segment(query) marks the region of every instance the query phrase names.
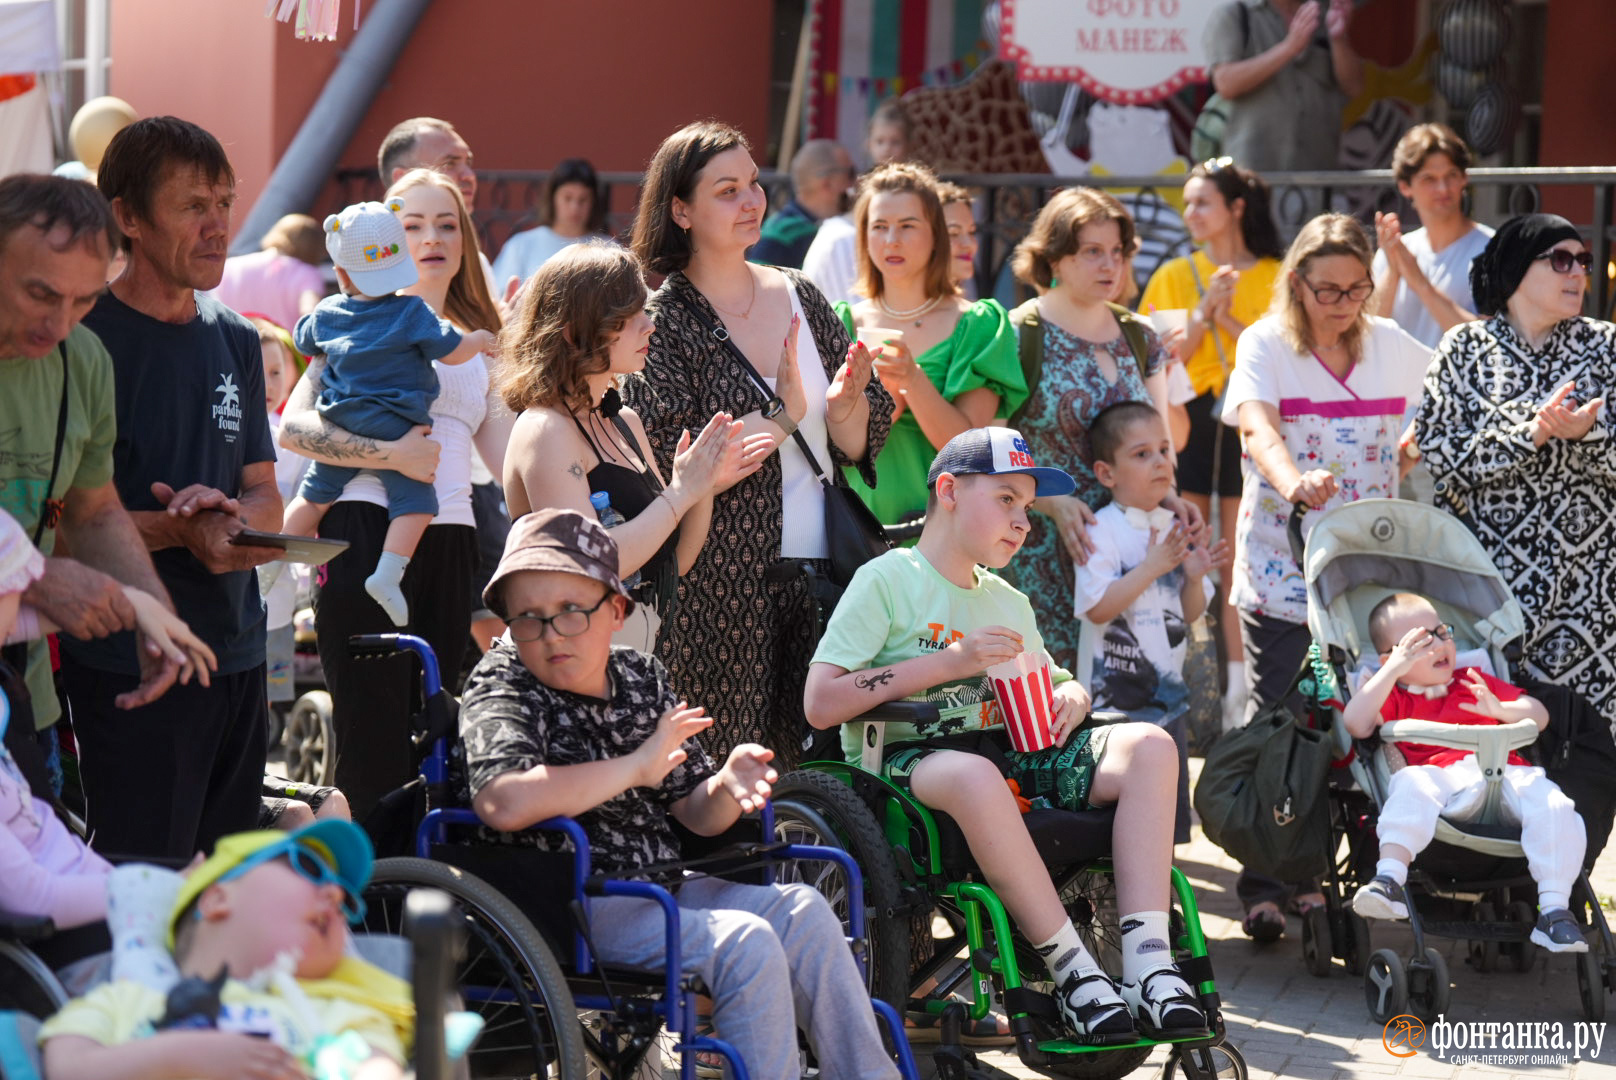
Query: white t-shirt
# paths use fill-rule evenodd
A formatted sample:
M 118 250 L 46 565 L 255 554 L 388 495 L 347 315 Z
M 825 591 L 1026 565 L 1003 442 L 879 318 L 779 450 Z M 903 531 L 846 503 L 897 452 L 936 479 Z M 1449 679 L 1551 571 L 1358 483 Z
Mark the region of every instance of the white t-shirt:
M 1427 229 L 1421 228 L 1404 235 L 1403 242 L 1432 286 L 1467 311 L 1475 312 L 1475 304 L 1469 281 L 1470 264 L 1483 250 L 1494 232 L 1493 228 L 1476 223 L 1471 231 L 1438 252 L 1432 250 Z M 1391 317 L 1403 330 L 1433 350 L 1441 340 L 1443 331 L 1422 302 L 1406 282 L 1400 280 L 1396 291 Z M 1376 252 L 1373 264 L 1373 276 L 1378 285 L 1389 275 L 1389 264 L 1384 252 Z
M 855 227 L 850 214 L 824 219 L 803 259 L 803 273 L 817 286 L 830 303 L 842 300 L 856 304 L 865 298 L 856 289 L 857 277 Z
M 496 297 L 503 295 L 504 285 L 513 275 L 524 282 L 550 258 L 568 246 L 580 242 L 584 237 L 570 238 L 562 236 L 545 225 L 511 235 L 500 250 L 493 263 L 493 278 L 501 284 Z
M 1387 319 L 1374 317 L 1363 344 L 1363 356 L 1343 380 L 1336 377 L 1313 352 L 1297 352 L 1283 337 L 1277 318 L 1266 317 L 1251 325 L 1238 339 L 1236 364 L 1227 387 L 1223 422 L 1238 425 L 1239 406 L 1248 401 L 1266 402 L 1280 411 L 1280 435 L 1300 472 L 1328 468 L 1342 487 L 1326 508 L 1371 497 L 1397 496 L 1397 454 L 1404 413 L 1419 399 L 1432 351 Z M 1247 452 L 1242 454 L 1243 489 L 1237 526 L 1231 603 L 1242 610 L 1299 624 L 1306 623 L 1306 594 L 1301 572 L 1291 555 L 1285 529 L 1291 508 L 1260 473 Z
M 781 552 L 783 558 L 826 558 L 830 553 L 825 529 L 824 492 L 820 480 L 809 464 L 795 438 L 788 437 L 779 451 L 782 471 L 783 522 Z M 798 429 L 806 440 L 822 469 L 833 470 L 829 453 L 825 398 L 829 385 L 811 329 L 802 311 L 796 289 L 790 291 L 794 314 L 800 319 L 797 354 L 807 409 Z M 765 379 L 772 393 L 776 383 L 775 379 Z
M 1096 632 L 1092 685 L 1094 708 L 1127 712 L 1132 719 L 1163 724 L 1184 713 L 1188 707 L 1188 690 L 1183 678 L 1188 627 L 1183 614 L 1184 569 L 1177 567 L 1150 583 L 1128 608 Z M 1175 515 L 1161 507 L 1148 513 L 1112 503 L 1098 511 L 1088 536 L 1095 549 L 1087 563 L 1077 568 L 1075 607 L 1079 619 L 1101 601 L 1110 586 L 1141 564 L 1147 556 L 1152 527 L 1162 536 L 1172 527 Z M 1212 598 L 1213 584 L 1203 577 L 1202 584 L 1207 602 Z
M 430 409 L 433 439 L 442 445 L 434 486 L 440 509 L 432 524 L 475 525 L 470 496 L 473 457 L 478 454 L 471 438 L 492 411 L 502 406 L 492 388 L 484 355 L 480 353 L 463 364 L 452 366 L 433 361 L 439 381 L 439 392 Z M 338 501 L 363 501 L 384 507 L 388 505 L 385 489 L 375 473 L 363 471 L 346 485 Z

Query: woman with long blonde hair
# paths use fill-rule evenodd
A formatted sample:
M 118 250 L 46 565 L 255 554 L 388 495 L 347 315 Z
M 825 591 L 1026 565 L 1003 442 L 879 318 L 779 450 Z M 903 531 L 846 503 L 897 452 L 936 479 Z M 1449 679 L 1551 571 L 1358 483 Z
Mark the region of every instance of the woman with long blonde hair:
M 460 670 L 471 626 L 470 584 L 476 561 L 476 537 L 471 502 L 472 457 L 478 453 L 496 474 L 502 469 L 512 418 L 491 388 L 487 359 L 481 354 L 460 365 L 434 364 L 440 391 L 430 410 L 431 424 L 392 442 L 357 437 L 329 423 L 313 408 L 322 388 L 323 358 L 314 357 L 283 411 L 280 444 L 316 460 L 339 465 L 393 469 L 434 485 L 440 510 L 426 530 L 401 584 L 411 613 L 408 630 L 431 643 L 448 678 Z M 335 782 L 347 795 L 356 818 L 363 818 L 385 794 L 411 779 L 415 771 L 405 725 L 414 711 L 412 669 L 408 660 L 351 660 L 347 643 L 350 635 L 398 630 L 365 590 L 363 581 L 376 562 L 387 527 L 387 495 L 376 476 L 362 473 L 347 485 L 320 525 L 321 537 L 348 540 L 351 547 L 322 568 L 315 587 L 316 626 L 324 676 L 333 699 Z M 475 229 L 456 184 L 439 173 L 419 168 L 400 177 L 386 192 L 404 202 L 399 214 L 420 279 L 404 292 L 416 296 L 463 332 L 500 329 L 500 318 L 481 269 Z

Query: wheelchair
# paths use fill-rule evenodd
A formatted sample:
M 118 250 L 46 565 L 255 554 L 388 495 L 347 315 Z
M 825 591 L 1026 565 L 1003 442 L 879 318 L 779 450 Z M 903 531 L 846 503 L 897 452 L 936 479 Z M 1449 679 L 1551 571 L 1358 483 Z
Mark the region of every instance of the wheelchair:
M 411 1065 L 415 1080 L 446 1080 L 453 1075 L 444 1021 L 454 992 L 449 976 L 464 945 L 450 898 L 441 891 L 416 889 L 403 900 L 397 936 L 359 935 L 354 941 L 363 958 L 410 981 L 416 1019 L 416 1036 Z M 69 1001 L 69 992 L 53 971 L 30 947 L 56 935 L 51 919 L 0 914 L 0 1080 L 38 1080 L 42 1073 L 36 1039 L 41 1024 Z
M 856 893 L 841 911 L 856 958 L 863 963 L 863 910 L 859 868 L 841 848 L 822 848 L 771 839 L 778 831 L 769 806 L 716 838 L 681 832 L 685 861 L 642 869 L 653 881 L 620 881 L 592 871 L 587 835 L 574 819 L 553 817 L 530 829 L 561 840 L 557 850 L 519 844 L 486 830 L 472 810 L 455 798 L 450 751 L 457 744 L 458 705 L 442 684 L 428 643 L 408 634 L 381 634 L 350 639 L 356 655 L 384 656 L 407 650 L 420 660 L 427 707 L 415 720 L 413 737 L 422 754 L 420 780 L 425 806 L 413 838 L 414 855 L 378 859 L 366 897 L 368 925 L 391 926 L 406 890 L 427 884 L 451 894 L 465 916 L 470 944 L 453 979 L 468 1007 L 482 1014 L 487 1025 L 469 1060 L 473 1077 L 535 1076 L 615 1080 L 662 1075 L 662 1053 L 678 1057 L 680 1077 L 695 1078 L 697 1052 L 721 1055 L 737 1080 L 747 1080 L 747 1069 L 732 1045 L 697 1031 L 695 1000 L 706 988 L 679 970 L 679 910 L 671 892 L 655 879 L 674 880 L 686 872 L 714 874 L 759 884 L 773 881 L 776 866 L 829 862 Z M 595 957 L 587 920 L 590 897 L 632 895 L 659 905 L 665 921 L 667 962 L 663 971 L 651 973 L 599 964 Z M 883 1001 L 874 1003 L 895 1063 L 906 1080 L 917 1075 L 898 1013 Z
M 1048 1077 L 1113 1080 L 1137 1069 L 1163 1040 L 1145 1038 L 1115 1046 L 1065 1035 L 1041 958 L 1012 925 L 1003 904 L 977 871 L 961 830 L 947 815 L 922 805 L 881 773 L 884 722 L 936 722 L 939 708 L 933 703 L 896 701 L 862 715 L 866 734 L 861 761 L 811 760 L 775 784 L 775 837 L 789 842 L 842 847 L 863 872 L 863 904 L 871 916 L 866 929 L 867 977 L 871 996 L 894 1007 L 929 1013 L 942 1024 L 936 1075 L 943 1080 L 970 1080 L 987 1075 L 959 1042 L 961 1024 L 985 1019 L 996 1003 L 1008 1016 L 1016 1054 L 1026 1066 Z M 1113 812 L 1034 809 L 1023 817 L 1056 890 L 1090 952 L 1114 980 L 1121 974 L 1120 929 L 1110 860 Z M 1170 1040 L 1164 1080 L 1180 1074 L 1190 1080 L 1247 1076 L 1245 1059 L 1228 1041 L 1194 894 L 1185 876 L 1173 867 L 1170 923 L 1176 962 L 1208 1019 L 1206 1031 Z M 850 912 L 860 898 L 859 882 L 827 866 L 799 869 L 799 877 L 825 894 L 839 914 Z M 948 924 L 949 936 L 933 936 L 934 915 Z M 969 1007 L 950 997 L 963 986 L 968 990 Z

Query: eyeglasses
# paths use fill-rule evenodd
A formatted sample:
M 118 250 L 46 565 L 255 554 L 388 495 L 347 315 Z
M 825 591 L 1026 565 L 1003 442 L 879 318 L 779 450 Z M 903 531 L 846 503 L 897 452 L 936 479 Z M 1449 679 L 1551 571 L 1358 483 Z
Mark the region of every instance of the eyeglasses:
M 1580 268 L 1581 273 L 1586 274 L 1591 271 L 1592 256 L 1588 251 L 1574 252 L 1562 249 L 1555 249 L 1535 257 L 1533 261 L 1547 260 L 1555 273 L 1565 274 L 1571 272 L 1574 264 Z
M 1346 289 L 1328 285 L 1324 286 L 1315 286 L 1304 278 L 1298 278 L 1313 294 L 1320 305 L 1330 306 L 1338 303 L 1344 298 L 1356 303 L 1365 300 L 1373 292 L 1374 286 L 1372 281 L 1360 282 Z
M 537 641 L 542 639 L 547 628 L 553 628 L 558 636 L 564 638 L 578 636 L 589 628 L 591 616 L 615 593 L 609 589 L 598 602 L 590 609 L 569 609 L 549 617 L 524 614 L 514 616 L 507 622 L 513 640 L 521 642 Z
M 218 879 L 221 883 L 237 879 L 259 866 L 282 859 L 297 873 L 318 887 L 334 885 L 340 889 L 343 897 L 340 910 L 349 923 L 356 923 L 364 918 L 366 907 L 364 900 L 351 892 L 346 884 L 317 852 L 301 844 L 282 845 L 272 844 L 245 859 Z
M 1454 629 L 1451 624 L 1441 623 L 1434 627 L 1427 629 L 1432 637 L 1440 641 L 1452 641 L 1454 637 Z

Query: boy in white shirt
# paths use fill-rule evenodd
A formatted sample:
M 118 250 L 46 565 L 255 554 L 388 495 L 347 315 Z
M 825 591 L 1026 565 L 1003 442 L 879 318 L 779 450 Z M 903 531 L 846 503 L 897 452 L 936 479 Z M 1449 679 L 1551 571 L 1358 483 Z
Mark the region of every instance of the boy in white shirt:
M 1188 842 L 1189 821 L 1184 716 L 1188 707 L 1188 689 L 1182 676 L 1188 630 L 1203 615 L 1214 590 L 1207 574 L 1232 561 L 1226 540 L 1210 545 L 1206 528 L 1192 536 L 1160 502 L 1172 492 L 1174 474 L 1170 436 L 1156 408 L 1145 402 L 1124 402 L 1106 408 L 1095 418 L 1089 433 L 1096 477 L 1112 493 L 1112 501 L 1098 512 L 1089 533 L 1093 551 L 1087 564 L 1078 568 L 1075 611 L 1097 627 L 1092 685 L 1095 709 L 1125 712 L 1132 719 L 1154 722 L 1172 734 L 1179 748 L 1180 762 L 1176 843 Z

